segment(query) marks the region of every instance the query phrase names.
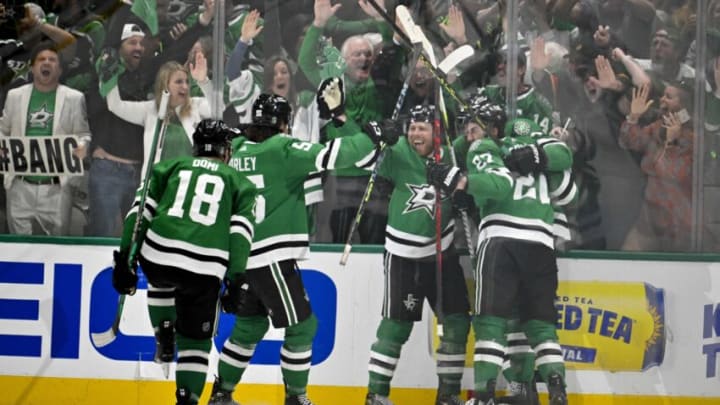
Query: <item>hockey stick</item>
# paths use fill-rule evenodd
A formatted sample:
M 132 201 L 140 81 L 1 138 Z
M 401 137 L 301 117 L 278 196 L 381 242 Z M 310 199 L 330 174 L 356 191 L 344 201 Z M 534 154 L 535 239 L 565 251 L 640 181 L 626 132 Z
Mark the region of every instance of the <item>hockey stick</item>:
M 125 300 L 126 295 L 123 294 L 119 296 L 117 308 L 114 320 L 111 328 L 103 332 L 95 333 L 91 333 L 91 339 L 94 345 L 98 348 L 103 347 L 113 342 L 115 339 L 119 330 L 119 326 L 122 316 Z
M 371 196 L 380 166 L 384 158 L 385 152 L 387 146 L 383 141 L 382 143 L 372 171 L 362 199 L 356 213 L 355 218 L 348 233 L 344 249 L 340 261 L 340 265 L 346 265 L 352 246 L 352 238 L 360 222 L 366 206 Z M 406 77 L 394 107 L 391 118 L 393 120 L 397 120 L 409 87 L 410 81 L 414 73 L 415 67 L 421 54 L 421 48 L 420 44 L 416 44 L 413 48 L 413 54 L 409 71 Z
M 143 217 L 144 208 L 149 188 L 149 181 L 155 161 L 158 145 L 162 148 L 164 137 L 167 127 L 167 122 L 166 118 L 167 112 L 167 107 L 169 99 L 169 93 L 166 89 L 162 95 L 160 104 L 158 110 L 158 118 L 155 126 L 155 130 L 145 171 L 144 175 L 138 208 L 132 234 L 130 251 L 128 257 L 128 263 L 131 269 L 133 269 L 137 259 L 137 251 L 140 245 L 138 238 Z M 158 122 L 162 123 L 158 129 Z
M 449 74 L 451 70 L 455 68 L 458 64 L 467 59 L 473 56 L 475 52 L 472 46 L 466 44 L 457 48 L 444 58 L 438 65 L 438 69 L 446 74 Z
M 155 129 L 150 151 L 150 155 L 146 167 L 144 175 L 137 214 L 133 229 L 130 251 L 128 255 L 128 268 L 134 272 L 137 252 L 139 245 L 138 240 L 138 236 L 142 219 L 144 206 L 148 191 L 148 182 L 155 159 L 157 145 L 162 143 L 167 126 L 166 116 L 169 97 L 169 93 L 167 90 L 163 92 L 158 110 L 158 117 L 155 125 Z M 117 336 L 126 298 L 126 294 L 120 294 L 114 320 L 111 328 L 105 331 L 97 333 L 91 333 L 91 340 L 96 347 L 103 347 L 113 342 Z M 135 294 L 134 290 L 129 296 Z
M 351 239 L 360 223 L 365 207 L 370 198 L 374 185 L 377 176 L 377 172 L 384 157 L 385 144 L 383 143 L 381 147 L 372 172 L 369 181 L 355 217 L 355 219 L 348 234 L 343 252 L 340 261 L 341 266 L 346 264 L 352 247 Z M 401 91 L 395 104 L 391 119 L 396 121 L 403 104 L 417 61 L 421 58 L 422 51 L 419 42 L 413 46 L 413 55 L 410 66 L 410 69 L 405 78 Z M 443 73 L 447 74 L 460 63 L 473 55 L 474 51 L 469 45 L 465 45 L 456 49 L 444 59 L 438 66 Z
M 421 59 L 430 72 L 447 93 L 457 102 L 458 106 L 467 110 L 469 107 L 468 103 L 458 95 L 456 90 L 450 85 L 447 78 L 447 74 L 431 63 L 428 58 L 424 54 Z M 402 42 L 407 46 L 412 46 L 412 43 L 408 36 L 404 33 L 390 17 L 385 10 L 380 7 L 375 0 L 367 0 L 371 5 L 379 14 L 391 27 L 400 37 Z M 485 129 L 485 124 L 477 117 L 473 117 L 474 121 L 482 128 Z M 398 8 L 404 8 L 404 6 L 398 6 Z
M 436 300 L 437 304 L 436 309 L 438 336 L 443 337 L 443 322 L 444 318 L 443 313 L 442 265 L 443 261 L 442 236 L 442 191 L 440 187 L 435 185 L 435 218 L 436 246 L 436 278 Z M 442 162 L 441 143 L 441 125 L 439 117 L 439 109 L 435 109 L 435 115 L 433 125 L 433 139 L 434 159 L 436 163 Z M 440 95 L 441 91 L 438 87 L 436 90 L 436 97 L 438 104 L 440 101 Z

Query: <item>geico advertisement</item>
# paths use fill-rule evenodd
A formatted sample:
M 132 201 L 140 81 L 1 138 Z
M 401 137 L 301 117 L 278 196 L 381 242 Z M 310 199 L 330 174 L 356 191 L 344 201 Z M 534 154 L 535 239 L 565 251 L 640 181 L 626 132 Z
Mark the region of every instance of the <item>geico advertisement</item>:
M 0 356 L 4 356 L 1 374 L 23 374 L 34 369 L 32 358 L 60 361 L 64 359 L 92 359 L 98 355 L 110 360 L 124 362 L 152 361 L 155 348 L 155 341 L 149 326 L 140 332 L 136 325 L 148 315 L 145 309 L 138 309 L 145 305 L 145 294 L 141 291 L 147 288 L 147 281 L 141 275 L 137 295 L 127 298 L 119 333 L 116 339 L 101 348 L 92 343 L 89 335 L 108 331 L 114 320 L 119 296 L 111 286 L 111 268 L 107 267 L 97 272 L 84 269 L 82 264 L 11 261 L 0 261 Z M 337 316 L 337 290 L 334 282 L 324 273 L 311 269 L 300 270 L 319 325 L 313 346 L 313 364 L 320 364 L 329 357 L 334 348 Z M 269 338 L 260 342 L 252 359 L 252 364 L 280 365 L 281 337 L 276 339 Z M 234 317 L 223 313 L 219 319 L 218 333 L 214 340 L 215 346 L 219 351 L 232 329 Z M 87 376 L 87 370 L 64 368 L 62 375 Z M 88 305 L 81 302 L 88 296 L 87 285 L 90 289 Z M 94 370 L 97 377 L 105 375 L 103 370 Z M 91 282 L 82 282 L 89 277 L 93 278 Z M 89 308 L 89 317 L 82 309 Z M 124 331 L 123 325 L 127 325 L 130 332 Z
M 557 310 L 557 328 L 567 367 L 573 369 L 616 371 L 639 371 L 662 364 L 665 351 L 665 322 L 664 291 L 645 283 L 621 282 L 600 282 L 560 281 L 555 305 Z

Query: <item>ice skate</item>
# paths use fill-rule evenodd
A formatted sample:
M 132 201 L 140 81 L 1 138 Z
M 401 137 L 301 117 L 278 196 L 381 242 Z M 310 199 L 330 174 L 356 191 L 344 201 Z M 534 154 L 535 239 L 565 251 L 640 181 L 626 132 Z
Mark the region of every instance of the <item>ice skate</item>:
M 221 388 L 221 380 L 217 377 L 212 388 L 212 393 L 208 405 L 242 405 L 238 402 L 233 400 L 232 396 L 233 390 L 225 390 Z
M 368 393 L 366 397 L 365 404 L 366 405 L 394 405 L 392 401 L 386 396 L 374 393 Z
M 175 354 L 175 332 L 173 323 L 169 320 L 160 322 L 159 329 L 155 335 L 156 341 L 156 349 L 154 357 L 154 361 L 162 366 L 165 378 L 169 378 L 170 363 L 174 362 Z
M 466 402 L 465 401 L 465 405 L 495 405 L 495 403 L 493 399 L 489 399 L 488 401 L 484 401 L 476 398 L 472 399 L 471 399 Z
M 178 388 L 176 391 L 176 401 L 177 399 L 176 405 L 191 405 L 193 404 L 192 399 L 192 395 L 189 390 L 188 390 L 184 388 Z
M 549 405 L 567 405 L 567 396 L 564 384 L 563 378 L 559 374 L 553 373 L 548 378 L 547 384 L 549 400 Z
M 466 403 L 457 395 L 442 395 L 438 394 L 436 398 L 435 405 L 463 405 Z
M 508 384 L 508 395 L 496 398 L 494 402 L 498 405 L 538 405 L 537 398 L 537 393 L 532 390 L 531 385 L 533 383 L 525 383 L 513 381 Z
M 308 398 L 306 394 L 301 394 L 299 395 L 291 395 L 286 397 L 285 401 L 285 405 L 314 405 L 312 401 Z
M 496 380 L 491 380 L 486 383 L 486 387 L 487 391 L 479 392 L 475 392 L 476 397 L 469 400 L 464 405 L 496 405 L 495 399 L 495 394 Z

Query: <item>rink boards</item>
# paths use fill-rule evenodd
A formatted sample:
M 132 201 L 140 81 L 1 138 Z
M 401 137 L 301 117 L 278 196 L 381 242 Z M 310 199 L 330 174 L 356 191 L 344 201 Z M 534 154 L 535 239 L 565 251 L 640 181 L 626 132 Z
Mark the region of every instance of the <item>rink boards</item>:
M 720 264 L 717 256 L 670 256 L 589 254 L 564 256 L 559 262 L 561 284 L 556 305 L 560 332 L 568 368 L 568 388 L 573 404 L 720 404 L 717 357 L 720 352 Z M 122 335 L 104 348 L 95 347 L 89 335 L 110 328 L 118 298 L 110 286 L 111 242 L 86 245 L 82 239 L 58 244 L 3 242 L 0 247 L 0 391 L 0 404 L 173 404 L 174 383 L 164 380 L 160 367 L 150 360 L 154 349 L 150 324 L 145 309 L 145 284 L 141 282 L 139 293 L 128 299 L 120 328 Z M 320 326 L 314 345 L 310 395 L 318 405 L 362 403 L 367 382 L 367 360 L 378 322 L 383 289 L 381 251 L 371 247 L 352 253 L 346 267 L 338 265 L 340 251 L 334 247 L 318 246 L 300 267 Z M 431 352 L 435 342 L 431 319 L 425 307 L 423 322 L 417 324 L 404 350 L 394 378 L 391 398 L 397 404 L 432 405 L 436 383 L 435 367 Z M 278 362 L 282 333 L 272 329 L 261 343 L 235 397 L 244 404 L 282 404 L 282 378 Z M 214 347 L 219 348 L 232 325 L 232 317 L 222 315 Z M 466 369 L 463 386 L 472 389 L 472 370 Z M 216 368 L 217 350 L 211 358 L 209 383 Z

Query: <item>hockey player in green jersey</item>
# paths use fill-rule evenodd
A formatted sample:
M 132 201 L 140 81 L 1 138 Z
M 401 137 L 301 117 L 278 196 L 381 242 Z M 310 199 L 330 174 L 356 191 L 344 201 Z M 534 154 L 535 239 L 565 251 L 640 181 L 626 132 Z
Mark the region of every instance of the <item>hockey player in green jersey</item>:
M 520 398 L 527 400 L 527 404 L 537 405 L 537 394 L 533 392 L 531 383 L 534 375 L 534 354 L 528 345 L 520 324 L 517 320 L 510 320 L 507 332 L 507 353 L 503 369 L 503 374 L 508 383 L 508 394 L 516 401 Z M 458 137 L 453 144 L 456 154 L 465 158 L 469 144 L 474 139 L 490 136 L 474 121 L 474 116 L 480 116 L 489 121 L 497 120 L 505 122 L 505 114 L 501 105 L 496 104 L 488 100 L 487 95 L 476 94 L 469 101 L 469 108 L 459 115 L 458 128 L 464 129 L 465 137 Z M 569 150 L 565 144 L 545 135 L 541 128 L 528 120 L 518 122 L 526 122 L 532 138 L 537 140 L 537 146 L 541 147 L 544 156 L 553 156 L 551 168 L 555 170 L 560 170 L 570 165 Z M 528 157 L 535 156 L 532 147 L 518 149 L 514 137 L 505 137 L 499 142 L 505 154 L 510 153 L 508 157 L 508 164 L 514 165 L 512 159 L 518 160 L 520 155 L 524 154 Z M 558 237 L 569 238 L 569 230 L 567 226 L 567 218 L 564 214 L 563 208 L 554 204 L 555 212 L 554 230 Z M 460 167 L 465 167 L 463 162 Z
M 532 86 L 525 83 L 525 76 L 527 60 L 524 52 L 520 51 L 517 57 L 517 81 L 516 116 L 518 117 L 530 119 L 536 123 L 542 128 L 543 132 L 547 133 L 557 124 L 553 120 L 553 107 L 549 100 Z M 503 105 L 507 103 L 507 87 L 509 83 L 507 75 L 507 55 L 504 53 L 498 62 L 497 67 L 496 84 L 491 84 L 478 89 L 477 95 L 485 97 L 492 103 Z
M 518 306 L 521 321 L 529 344 L 537 355 L 536 364 L 540 378 L 548 385 L 550 405 L 563 405 L 567 403 L 565 390 L 563 357 L 556 333 L 554 300 L 558 282 L 553 238 L 554 204 L 561 205 L 571 202 L 576 192 L 569 168 L 572 162 L 570 151 L 563 144 L 541 136 L 543 132 L 533 121 L 518 118 L 507 124 L 502 107 L 489 105 L 479 112 L 481 119 L 487 123 L 487 130 L 503 149 L 508 150 L 504 159 L 506 167 L 515 173 L 512 191 L 500 199 L 489 199 L 472 187 L 474 176 L 496 160 L 475 143 L 471 145 L 467 158 L 468 174 L 466 178 L 459 170 L 443 165 L 431 165 L 427 174 L 431 183 L 440 185 L 449 193 L 465 189 L 473 196 L 481 212 L 473 323 L 476 339 L 474 360 L 475 398 L 469 401 L 469 405 L 494 403 L 495 382 L 507 352 L 506 332 L 508 319 L 514 318 Z
M 433 157 L 433 128 L 434 106 L 418 105 L 411 110 L 407 138 L 403 138 L 394 146 L 386 150 L 378 175 L 387 178 L 394 186 L 390 197 L 388 224 L 386 230 L 384 263 L 385 287 L 381 321 L 376 334 L 377 340 L 372 344 L 369 363 L 369 381 L 366 405 L 390 405 L 389 395 L 391 380 L 400 358 L 402 347 L 409 337 L 414 323 L 420 320 L 425 298 L 441 319 L 443 330 L 437 352 L 437 369 L 439 385 L 435 404 L 440 405 L 456 405 L 462 403 L 460 396 L 462 371 L 464 367 L 466 342 L 469 330 L 469 303 L 465 278 L 453 245 L 454 225 L 450 196 L 444 196 L 441 210 L 442 214 L 442 303 L 438 302 L 436 287 L 436 259 L 435 188 L 426 180 L 426 165 Z M 503 195 L 510 190 L 512 179 L 509 173 L 485 172 L 476 183 L 484 195 Z M 443 161 L 450 161 L 449 154 L 445 149 Z M 501 162 L 499 153 L 496 159 Z
M 193 134 L 194 157 L 182 157 L 157 163 L 147 183 L 148 188 L 138 235 L 133 236 L 140 198 L 136 199 L 125 220 L 120 250 L 114 252 L 113 285 L 120 294 L 134 294 L 138 276 L 128 262 L 128 257 L 133 241 L 139 245 L 139 262 L 147 278 L 149 291 L 160 289 L 165 290 L 167 305 L 164 317 L 151 319 L 158 345 L 157 356 L 162 356 L 161 362 L 171 362 L 174 358 L 174 344 L 177 337 L 176 397 L 178 405 L 197 404 L 205 384 L 212 339 L 216 328 L 218 301 L 224 276 L 233 277 L 244 272 L 249 255 L 254 227 L 253 209 L 257 192 L 254 185 L 226 164 L 230 154 L 230 130 L 222 121 L 202 120 Z
M 289 103 L 285 98 L 264 93 L 255 101 L 252 111 L 252 123 L 243 136 L 234 140 L 230 165 L 256 183 L 259 192 L 255 212 L 257 222 L 246 274 L 229 280 L 228 295 L 223 297 L 223 309 L 236 314 L 236 321 L 230 337 L 225 343 L 220 355 L 219 376 L 215 383 L 210 404 L 238 404 L 232 398 L 232 393 L 248 365 L 256 346 L 269 328 L 269 317 L 274 327 L 285 329 L 285 339 L 280 354 L 280 362 L 286 393 L 285 405 L 312 405 L 306 393 L 312 353 L 312 344 L 317 325 L 298 270 L 297 260 L 305 259 L 309 248 L 308 232 L 303 183 L 309 173 L 343 167 L 365 167 L 373 162 L 380 141 L 391 145 L 397 142 L 397 135 L 380 133 L 377 124 L 363 134 L 354 122 L 347 120 L 344 114 L 342 83 L 339 78 L 330 78 L 321 83 L 317 99 L 320 113 L 333 121 L 347 136 L 340 137 L 323 144 L 304 142 L 286 135 L 291 114 Z

